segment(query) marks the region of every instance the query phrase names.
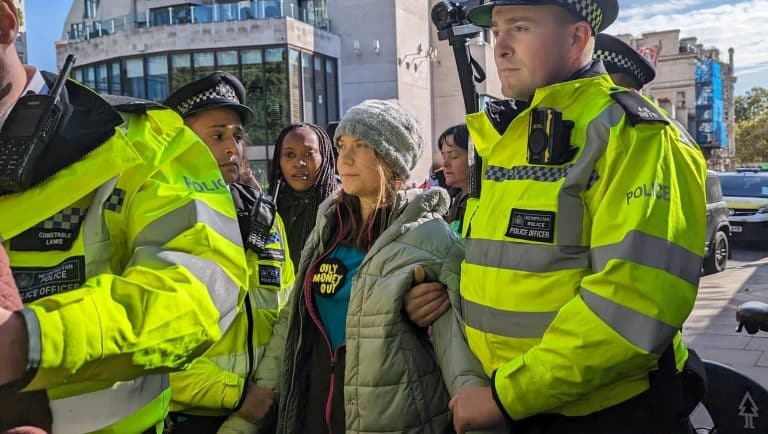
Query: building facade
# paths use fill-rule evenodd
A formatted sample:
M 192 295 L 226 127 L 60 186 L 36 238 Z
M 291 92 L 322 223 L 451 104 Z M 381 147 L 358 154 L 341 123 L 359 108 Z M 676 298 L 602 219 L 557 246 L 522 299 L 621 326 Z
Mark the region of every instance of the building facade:
M 694 37 L 680 38 L 680 29 L 645 33 L 639 37 L 626 34 L 617 36 L 637 49 L 656 54 L 656 78 L 644 88 L 643 92 L 652 98 L 674 118 L 682 124 L 700 145 L 707 159 L 709 167 L 716 170 L 733 170 L 735 162 L 735 111 L 734 90 L 736 79 L 734 72 L 734 50 L 730 48 L 727 61 L 721 59 L 720 49 L 713 47 L 705 47 Z
M 412 173 L 411 182 L 418 185 L 427 178 L 436 150 L 435 140 L 446 127 L 463 121 L 464 107 L 452 52 L 447 42 L 438 42 L 436 32 L 430 21 L 431 8 L 435 0 L 207 0 L 74 0 L 56 49 L 59 67 L 69 52 L 78 56 L 72 76 L 101 92 L 126 95 L 158 101 L 183 84 L 216 70 L 229 71 L 239 76 L 248 90 L 248 102 L 256 114 L 256 122 L 248 129 L 252 145 L 247 148 L 247 154 L 260 182 L 266 182 L 269 163 L 278 132 L 288 123 L 304 121 L 324 126 L 339 119 L 350 107 L 368 98 L 399 99 L 422 123 L 427 141 L 431 146 Z M 488 80 L 477 88 L 485 99 L 500 97 L 491 47 L 481 37 L 470 43 L 472 54 L 487 71 Z
M 25 4 L 24 0 L 14 0 L 15 7 L 16 7 L 19 19 L 19 32 L 15 44 L 16 50 L 22 63 L 28 63 L 28 56 L 25 19 Z

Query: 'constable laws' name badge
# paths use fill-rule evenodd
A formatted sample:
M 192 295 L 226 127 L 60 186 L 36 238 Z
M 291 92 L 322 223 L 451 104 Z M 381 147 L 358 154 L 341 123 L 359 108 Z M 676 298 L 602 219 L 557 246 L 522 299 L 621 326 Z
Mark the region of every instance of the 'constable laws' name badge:
M 534 210 L 514 209 L 512 208 L 506 236 L 514 238 L 540 242 L 553 243 L 554 237 L 555 212 Z

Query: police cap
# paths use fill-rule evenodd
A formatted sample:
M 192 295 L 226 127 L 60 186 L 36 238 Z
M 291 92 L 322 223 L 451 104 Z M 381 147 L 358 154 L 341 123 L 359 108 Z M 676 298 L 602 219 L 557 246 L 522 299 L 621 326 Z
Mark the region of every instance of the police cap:
M 243 85 L 233 74 L 217 71 L 191 83 L 186 84 L 167 97 L 163 104 L 178 112 L 184 118 L 207 109 L 222 107 L 227 107 L 236 111 L 240 117 L 244 126 L 253 120 L 253 111 L 245 105 L 246 97 L 246 91 Z
M 593 56 L 594 60 L 602 60 L 608 73 L 624 73 L 630 76 L 642 86 L 652 81 L 655 77 L 655 68 L 649 59 L 639 53 L 632 47 L 621 40 L 613 36 L 605 34 L 598 34 L 596 37 L 595 52 Z
M 552 5 L 559 6 L 567 10 L 576 17 L 589 23 L 595 33 L 600 32 L 607 28 L 617 17 L 619 8 L 618 4 L 618 0 L 494 0 L 472 8 L 468 12 L 467 17 L 470 22 L 481 27 L 490 27 L 492 20 L 492 11 L 495 6 L 512 5 L 531 5 L 535 6 L 548 5 Z

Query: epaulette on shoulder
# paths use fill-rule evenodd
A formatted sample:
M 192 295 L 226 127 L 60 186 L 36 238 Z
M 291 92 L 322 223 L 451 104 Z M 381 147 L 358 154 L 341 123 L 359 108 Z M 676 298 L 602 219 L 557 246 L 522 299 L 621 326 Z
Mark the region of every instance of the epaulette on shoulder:
M 119 112 L 142 114 L 145 114 L 148 110 L 163 109 L 168 108 L 161 104 L 151 101 L 137 98 L 115 95 L 102 94 L 101 96 L 112 106 L 112 108 Z
M 631 125 L 634 126 L 639 123 L 648 122 L 661 122 L 669 125 L 668 119 L 660 112 L 658 108 L 644 98 L 637 92 L 630 90 L 623 89 L 611 92 L 611 97 L 624 109 Z

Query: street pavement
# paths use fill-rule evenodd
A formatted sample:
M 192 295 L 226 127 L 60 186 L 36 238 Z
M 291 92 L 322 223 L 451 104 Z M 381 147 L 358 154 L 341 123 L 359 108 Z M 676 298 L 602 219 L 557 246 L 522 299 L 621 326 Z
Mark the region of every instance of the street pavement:
M 759 301 L 768 302 L 768 250 L 748 249 L 733 246 L 733 257 L 729 261 L 726 270 L 720 273 L 702 277 L 695 306 L 683 328 L 684 340 L 689 347 L 694 348 L 703 359 L 715 361 L 728 365 L 768 387 L 768 332 L 762 332 L 752 336 L 744 332 L 737 332 L 737 324 L 735 316 L 736 308 L 741 304 L 748 301 Z M 760 419 L 759 407 L 750 408 L 744 407 L 744 400 L 737 397 L 738 402 L 734 401 L 733 411 L 737 416 L 740 425 L 744 416 L 744 432 L 762 432 L 755 423 Z M 691 417 L 694 427 L 710 427 L 714 424 L 700 405 Z M 759 426 L 764 426 L 761 420 Z
M 737 332 L 737 323 L 735 317 L 736 308 L 742 303 L 754 300 L 768 302 L 768 250 L 744 249 L 737 246 L 733 252 L 733 257 L 728 263 L 727 269 L 720 273 L 702 277 L 696 304 L 683 329 L 684 340 L 688 345 L 696 350 L 703 359 L 713 360 L 729 365 L 752 377 L 768 388 L 768 332 L 749 335 L 745 332 Z

